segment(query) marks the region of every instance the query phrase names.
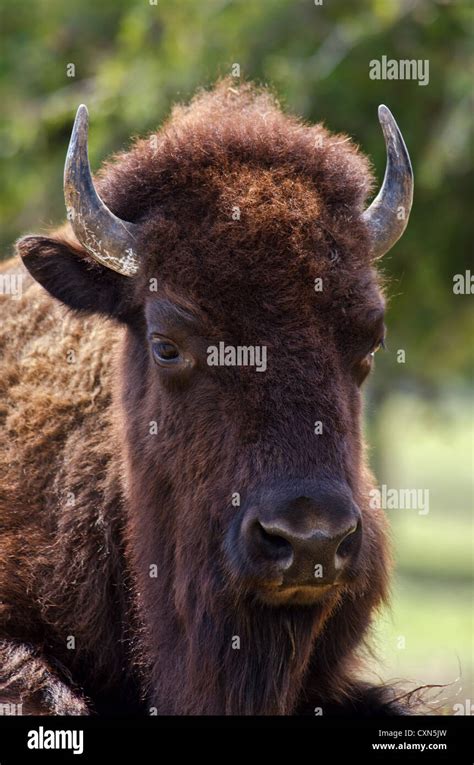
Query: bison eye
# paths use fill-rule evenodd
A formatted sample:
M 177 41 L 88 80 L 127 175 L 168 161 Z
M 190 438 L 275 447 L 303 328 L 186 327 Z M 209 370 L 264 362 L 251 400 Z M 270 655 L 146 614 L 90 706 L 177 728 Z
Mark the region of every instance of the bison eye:
M 154 337 L 152 340 L 152 348 L 154 357 L 157 362 L 161 364 L 168 365 L 179 362 L 181 358 L 180 350 L 172 341 L 162 338 Z
M 364 381 L 372 369 L 372 364 L 374 355 L 380 348 L 385 349 L 385 339 L 383 338 L 376 343 L 376 344 L 368 354 L 367 354 L 360 360 L 354 364 L 353 368 L 357 385 L 360 386 Z
M 373 357 L 377 351 L 381 349 L 386 350 L 385 337 L 384 335 L 378 342 L 371 352 L 370 355 Z

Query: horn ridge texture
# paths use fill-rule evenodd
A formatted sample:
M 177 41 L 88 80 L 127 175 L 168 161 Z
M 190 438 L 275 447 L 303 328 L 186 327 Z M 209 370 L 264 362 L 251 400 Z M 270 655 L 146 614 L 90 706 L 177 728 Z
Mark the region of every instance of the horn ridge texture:
M 80 105 L 76 115 L 66 159 L 64 171 L 64 196 L 70 223 L 78 240 L 97 262 L 125 276 L 133 276 L 139 271 L 139 260 L 134 248 L 136 226 L 132 223 L 124 221 L 114 215 L 103 202 L 95 189 L 91 173 L 88 156 L 88 111 L 85 105 Z
M 393 246 L 403 233 L 407 225 L 412 205 L 414 180 L 410 158 L 403 137 L 393 116 L 388 108 L 384 105 L 380 105 L 378 111 L 379 120 L 384 134 L 387 154 L 387 160 L 385 174 L 381 189 L 371 204 L 363 214 L 362 218 L 369 230 L 372 246 L 372 254 L 375 259 L 381 258 Z

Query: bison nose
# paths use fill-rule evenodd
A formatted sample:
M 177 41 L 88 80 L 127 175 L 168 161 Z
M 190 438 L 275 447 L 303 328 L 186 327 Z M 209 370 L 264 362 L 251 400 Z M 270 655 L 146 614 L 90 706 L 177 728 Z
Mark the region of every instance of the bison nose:
M 355 535 L 359 525 L 353 523 L 332 533 L 320 530 L 316 530 L 308 535 L 300 532 L 297 528 L 292 528 L 291 523 L 282 519 L 269 523 L 256 520 L 251 532 L 256 536 L 255 542 L 263 557 L 275 562 L 275 569 L 281 569 L 287 582 L 299 583 L 310 580 L 312 584 L 322 583 L 327 584 L 334 582 L 348 559 L 351 551 L 355 546 Z
M 284 587 L 314 586 L 334 584 L 354 560 L 360 547 L 362 530 L 359 510 L 348 492 L 319 496 L 312 492 L 313 496 L 298 496 L 271 507 L 266 502 L 247 509 L 241 527 L 241 537 L 248 557 L 252 562 L 254 570 L 260 569 L 263 578 L 279 582 Z

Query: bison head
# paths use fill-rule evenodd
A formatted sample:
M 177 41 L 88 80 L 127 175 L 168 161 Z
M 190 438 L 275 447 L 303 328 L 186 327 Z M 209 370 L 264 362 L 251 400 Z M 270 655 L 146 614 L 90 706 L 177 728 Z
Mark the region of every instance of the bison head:
M 199 95 L 189 106 L 176 108 L 163 128 L 105 165 L 94 187 L 87 157 L 87 109 L 78 110 L 65 168 L 65 194 L 72 234 L 24 238 L 19 245 L 27 269 L 55 297 L 75 310 L 109 316 L 124 326 L 117 373 L 118 445 L 126 500 L 128 560 L 136 586 L 136 610 L 141 623 L 136 652 L 144 670 L 149 700 L 161 713 L 292 712 L 310 692 L 322 702 L 344 692 L 349 658 L 365 633 L 372 611 L 385 598 L 388 558 L 383 517 L 367 502 L 372 480 L 365 467 L 360 424 L 360 386 L 372 367 L 373 354 L 384 341 L 384 304 L 373 263 L 396 242 L 406 226 L 412 199 L 412 172 L 403 139 L 389 110 L 380 106 L 379 115 L 389 155 L 382 189 L 367 210 L 364 204 L 372 182 L 367 162 L 348 139 L 284 115 L 270 96 L 247 85 L 237 89 L 224 82 L 211 92 Z

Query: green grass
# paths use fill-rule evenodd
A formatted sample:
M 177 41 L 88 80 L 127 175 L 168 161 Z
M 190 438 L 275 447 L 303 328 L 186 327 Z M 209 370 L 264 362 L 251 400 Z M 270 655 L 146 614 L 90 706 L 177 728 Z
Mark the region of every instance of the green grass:
M 428 683 L 452 684 L 442 692 L 446 714 L 453 714 L 453 704 L 474 698 L 473 675 L 473 614 L 472 581 L 473 565 L 472 402 L 462 398 L 452 398 L 433 403 L 406 396 L 398 396 L 389 401 L 379 414 L 376 424 L 379 444 L 384 444 L 383 455 L 377 454 L 377 461 L 382 467 L 377 479 L 391 488 L 429 488 L 429 514 L 421 515 L 415 510 L 387 510 L 391 524 L 397 573 L 393 586 L 392 610 L 381 615 L 374 630 L 374 644 L 379 660 L 376 670 L 385 680 L 397 678 L 412 681 L 417 685 Z
M 406 574 L 410 574 L 416 578 L 441 579 L 441 584 L 454 580 L 469 581 L 472 576 L 472 524 L 468 519 L 462 518 L 415 516 L 414 518 L 395 521 L 393 531 L 396 558 L 400 569 Z
M 395 582 L 391 612 L 386 612 L 380 616 L 375 627 L 373 643 L 378 658 L 377 673 L 386 680 L 400 679 L 416 686 L 426 684 L 450 684 L 441 694 L 446 712 L 452 714 L 453 704 L 468 698 L 473 698 L 472 643 L 473 627 L 472 594 L 470 586 L 466 584 L 432 586 L 415 581 L 410 577 L 399 576 Z

